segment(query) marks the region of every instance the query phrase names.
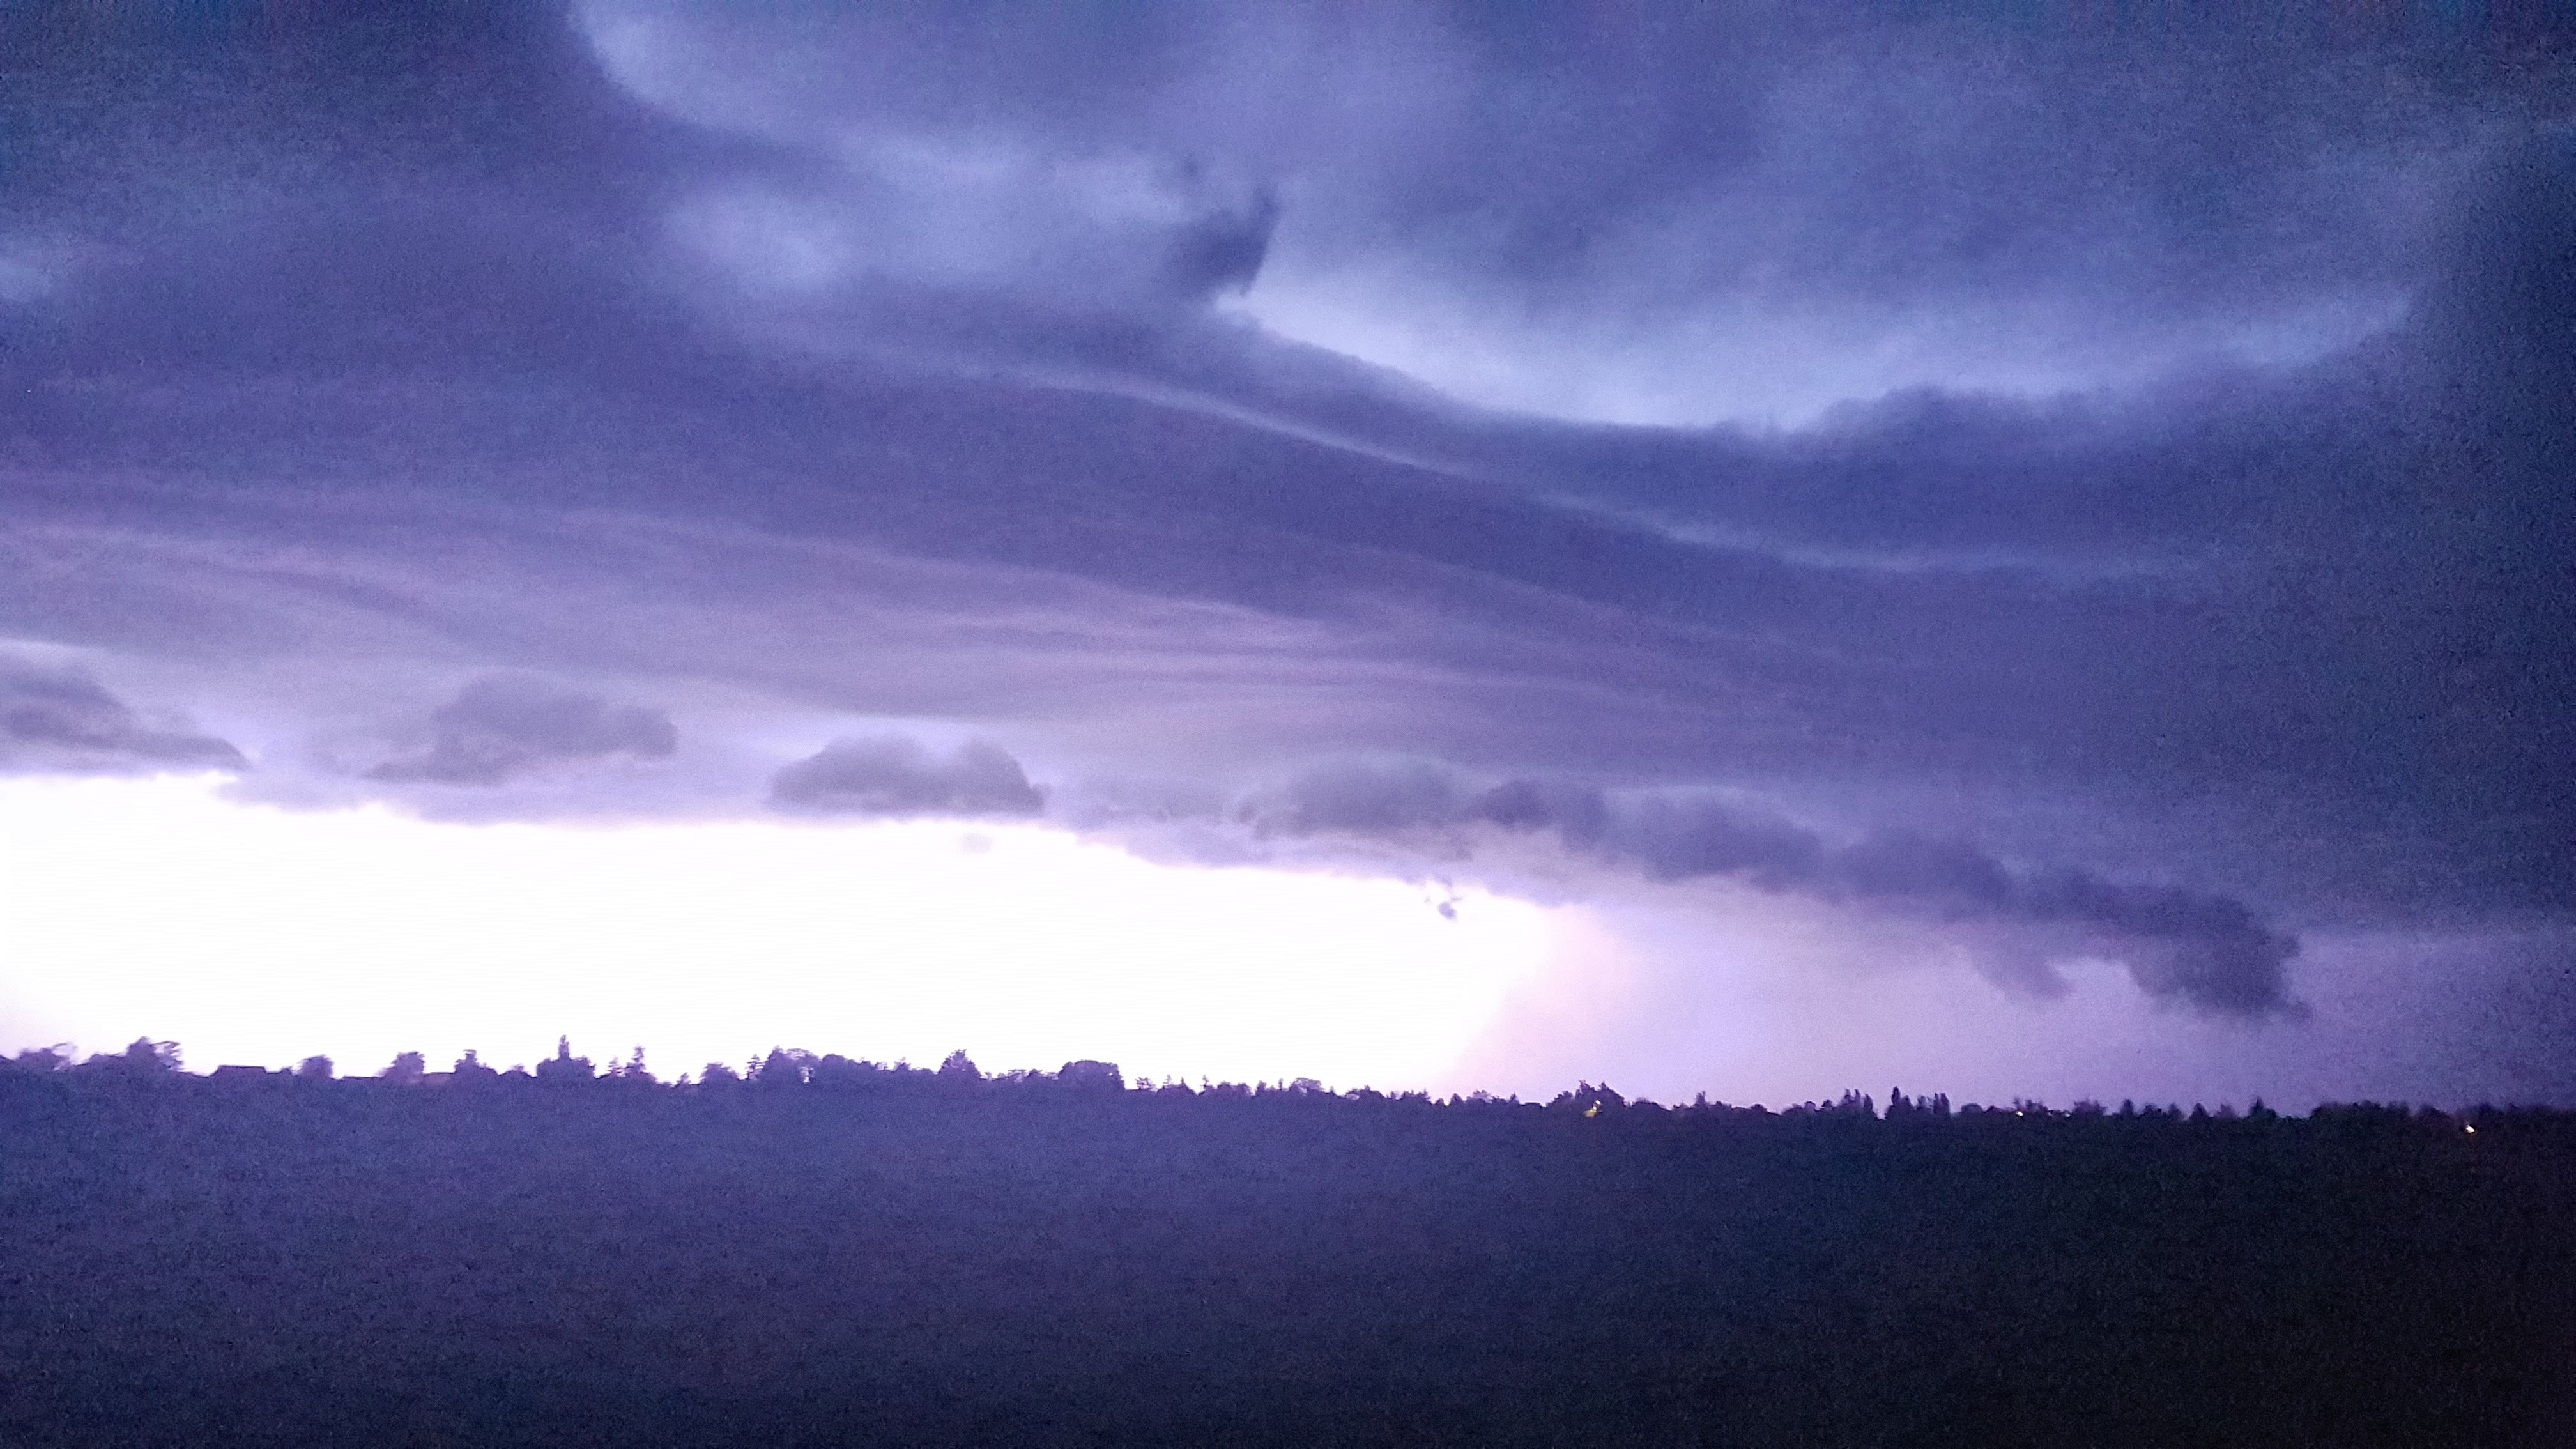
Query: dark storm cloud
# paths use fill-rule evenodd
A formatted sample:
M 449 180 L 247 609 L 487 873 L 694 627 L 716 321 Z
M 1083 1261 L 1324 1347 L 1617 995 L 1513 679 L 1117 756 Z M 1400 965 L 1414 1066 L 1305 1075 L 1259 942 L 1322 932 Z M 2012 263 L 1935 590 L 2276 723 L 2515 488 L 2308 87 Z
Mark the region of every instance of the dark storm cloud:
M 128 704 L 76 669 L 46 667 L 0 655 L 0 770 L 19 772 L 63 771 L 128 773 L 201 769 L 241 770 L 247 766 L 240 752 L 227 741 L 178 729 L 151 727 Z
M 1759 807 L 1711 797 L 1663 792 L 1606 792 L 1562 781 L 1514 779 L 1481 786 L 1429 762 L 1341 763 L 1308 772 L 1243 810 L 1258 831 L 1296 834 L 1331 832 L 1380 837 L 1497 827 L 1512 832 L 1552 832 L 1567 850 L 1672 883 L 1723 876 L 1765 891 L 1900 910 L 1941 921 L 2007 924 L 2075 933 L 2076 946 L 2118 957 L 2143 991 L 2215 1014 L 2251 1017 L 2297 1014 L 2285 969 L 2300 947 L 2295 935 L 2273 928 L 2242 900 L 2172 886 L 2124 883 L 2072 865 L 2016 867 L 1964 841 L 1892 831 L 1841 844 Z M 2042 992 L 2061 988 L 2045 965 L 2014 965 L 2009 943 L 1998 955 L 2002 980 Z
M 373 779 L 475 786 L 494 786 L 548 766 L 620 756 L 665 760 L 677 750 L 677 731 L 662 711 L 634 705 L 613 705 L 599 697 L 535 678 L 504 676 L 472 681 L 430 716 L 430 742 L 423 752 L 383 763 L 368 772 Z
M 1036 815 L 1044 806 L 1043 794 L 1031 785 L 1017 759 L 987 741 L 968 741 L 942 759 L 908 737 L 882 736 L 838 741 L 818 753 L 779 770 L 772 783 L 772 802 L 784 807 L 821 812 L 893 816 Z
M 1717 5 L 1654 9 L 1269 6 L 1220 12 L 1156 6 L 1107 24 L 1090 12 L 997 17 L 977 8 L 763 17 L 605 2 L 583 12 L 616 74 L 676 112 L 793 144 L 826 136 L 862 175 L 895 171 L 934 197 L 978 196 L 1003 157 L 1043 157 L 1068 208 L 1041 227 L 1021 208 L 972 207 L 1033 257 L 1052 256 L 1136 210 L 1097 177 L 1104 163 L 1146 155 L 1278 182 L 1283 203 L 1253 313 L 1300 336 L 1374 352 L 1390 330 L 1418 336 L 1376 360 L 1428 365 L 1442 384 L 1544 410 L 1756 418 L 1909 385 L 2033 388 L 2144 378 L 2213 356 L 2309 357 L 2386 319 L 2411 291 L 2455 161 L 2549 109 L 2566 68 L 2561 30 L 2498 18 L 2480 30 L 2306 22 L 2222 12 L 2052 21 L 1943 7 Z M 901 264 L 900 222 L 871 231 L 870 265 Z
M 5 15 L 0 192 L 0 630 L 223 686 L 278 716 L 318 710 L 349 660 L 442 681 L 483 669 L 690 682 L 745 719 L 919 718 L 996 729 L 1078 774 L 1149 776 L 1222 797 L 1250 778 L 1297 781 L 1258 808 L 1282 832 L 1543 831 L 1586 860 L 2117 939 L 2147 990 L 2236 1013 L 2285 1002 L 2286 920 L 2491 920 L 2576 910 L 2570 366 L 2576 354 L 2576 196 L 2565 26 L 2308 25 L 2231 11 L 2121 29 L 1894 6 L 1518 9 L 686 12 L 610 6 L 203 12 L 186 26 L 23 7 Z M 777 777 L 781 804 L 867 811 L 1036 810 L 1026 776 L 876 745 L 820 754 Z M 513 727 L 461 719 L 400 767 L 450 777 L 566 756 Z M 1811 427 L 1603 427 L 1578 394 L 1597 380 L 1712 419 L 1825 407 Z M 1515 416 L 1430 394 L 1486 370 Z M 1315 761 L 1369 755 L 1451 764 L 1317 771 Z M 1377 324 L 1439 344 L 1377 347 Z

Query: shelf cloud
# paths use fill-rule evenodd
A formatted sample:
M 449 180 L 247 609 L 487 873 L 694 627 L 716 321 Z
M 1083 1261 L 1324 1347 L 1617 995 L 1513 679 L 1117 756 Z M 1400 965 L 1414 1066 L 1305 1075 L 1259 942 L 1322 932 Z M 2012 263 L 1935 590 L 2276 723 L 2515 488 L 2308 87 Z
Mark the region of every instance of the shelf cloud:
M 155 21 L 22 6 L 0 17 L 10 164 L 0 202 L 0 634 L 96 670 L 0 664 L 0 756 L 13 771 L 244 767 L 278 793 L 328 755 L 337 793 L 464 794 L 539 818 L 613 795 L 628 814 L 1015 817 L 1120 835 L 1148 818 L 1426 872 L 1491 838 L 1677 889 L 1714 881 L 2122 961 L 2145 997 L 2229 1018 L 2293 1023 L 2321 930 L 2549 931 L 2576 912 L 2576 408 L 2576 125 L 2567 24 L 2534 12 L 2311 29 L 2246 12 L 2161 21 L 1735 4 L 1679 10 L 1126 6 L 1113 18 L 888 8 L 816 17 L 605 1 L 297 13 L 218 5 Z M 381 698 L 446 699 L 369 764 L 300 745 L 381 725 Z M 127 705 L 126 696 L 220 720 L 243 749 Z

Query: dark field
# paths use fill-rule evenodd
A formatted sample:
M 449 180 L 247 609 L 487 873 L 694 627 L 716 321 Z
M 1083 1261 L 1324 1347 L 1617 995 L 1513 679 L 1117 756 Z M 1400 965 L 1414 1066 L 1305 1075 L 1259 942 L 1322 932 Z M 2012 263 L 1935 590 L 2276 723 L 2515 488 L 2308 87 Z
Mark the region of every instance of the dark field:
M 2196 1123 L 2161 1116 L 1669 1111 L 1573 1097 L 1551 1108 L 1315 1094 L 1156 1094 L 887 1075 L 876 1088 L 501 1083 L 469 1088 L 0 1074 L 0 1445 L 831 1444 L 2519 1446 L 2576 1444 L 2576 1117 L 2522 1112 L 2458 1120 L 2375 1109 Z

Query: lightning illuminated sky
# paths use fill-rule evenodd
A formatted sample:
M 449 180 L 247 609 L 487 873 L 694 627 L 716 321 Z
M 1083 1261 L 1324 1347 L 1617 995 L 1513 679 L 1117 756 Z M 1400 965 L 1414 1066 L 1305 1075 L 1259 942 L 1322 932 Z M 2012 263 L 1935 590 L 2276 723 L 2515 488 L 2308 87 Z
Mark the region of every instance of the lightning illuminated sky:
M 564 1031 L 598 1056 L 643 1043 L 666 1073 L 775 1046 L 1016 1066 L 1114 1056 L 1132 1072 L 1546 1093 L 1579 1077 L 1658 1095 L 1785 1101 L 1899 1084 L 1966 1097 L 2576 1099 L 2576 22 L 2536 4 L 2426 20 L 2394 8 L 1773 6 L 701 7 L 601 4 L 125 10 L 0 5 L 0 1047 L 176 1037 L 192 1061 L 540 1054 Z

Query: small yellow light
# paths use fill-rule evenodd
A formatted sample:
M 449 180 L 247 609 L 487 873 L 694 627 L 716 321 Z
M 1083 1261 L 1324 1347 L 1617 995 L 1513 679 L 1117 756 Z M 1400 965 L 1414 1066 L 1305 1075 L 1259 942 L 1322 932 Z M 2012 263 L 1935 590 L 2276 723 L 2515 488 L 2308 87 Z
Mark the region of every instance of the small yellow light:
M 2464 1131 L 2470 1135 L 2474 1135 L 2476 1131 L 2474 1125 L 2470 1125 L 2464 1124 Z

